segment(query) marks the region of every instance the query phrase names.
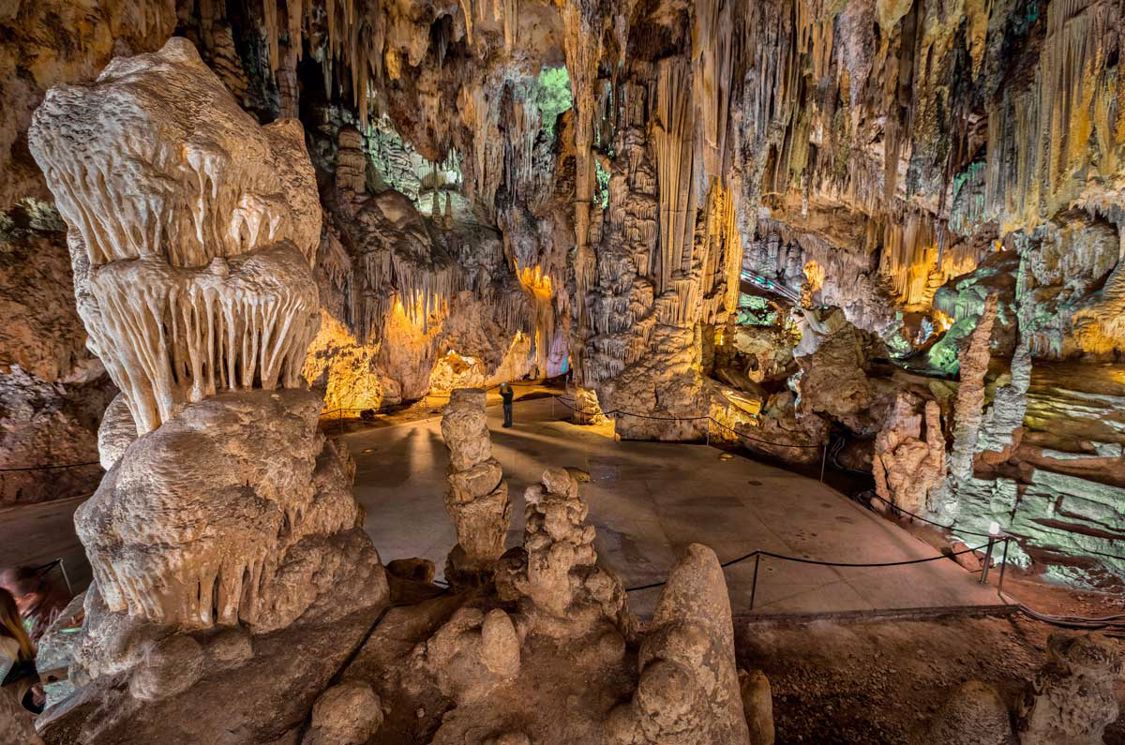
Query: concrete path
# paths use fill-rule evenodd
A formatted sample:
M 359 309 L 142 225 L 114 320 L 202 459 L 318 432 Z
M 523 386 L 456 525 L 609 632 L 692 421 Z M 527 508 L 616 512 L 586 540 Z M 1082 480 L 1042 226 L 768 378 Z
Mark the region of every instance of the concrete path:
M 84 589 L 90 581 L 91 572 L 83 550 L 76 537 L 72 514 L 85 497 L 0 508 L 0 567 L 26 565 L 37 566 L 62 557 L 73 587 L 77 590 Z
M 760 549 L 793 556 L 852 563 L 909 560 L 937 555 L 932 548 L 817 481 L 739 456 L 723 461 L 718 450 L 701 445 L 614 441 L 609 427 L 579 427 L 560 420 L 569 412 L 560 404 L 543 399 L 516 403 L 516 428 L 501 429 L 499 406 L 489 408 L 495 455 L 504 467 L 514 505 L 509 546 L 520 542 L 523 525 L 523 492 L 550 465 L 573 466 L 587 471 L 593 480 L 580 486 L 598 531 L 599 556 L 631 587 L 664 580 L 680 546 L 695 541 L 710 545 L 723 561 Z M 384 560 L 418 556 L 433 559 L 440 569 L 456 535 L 442 505 L 448 459 L 437 418 L 364 430 L 344 436 L 357 462 L 355 494 L 367 511 L 366 526 Z M 754 613 L 810 613 L 995 604 L 996 593 L 975 583 L 975 578 L 949 560 L 892 568 L 833 568 L 763 559 L 760 569 Z M 0 509 L 0 566 L 43 563 L 62 556 L 77 588 L 89 582 L 89 568 L 74 533 L 72 515 L 80 499 Z M 753 561 L 728 568 L 727 575 L 735 613 L 749 613 Z M 630 593 L 632 606 L 642 614 L 652 609 L 659 589 Z
M 523 492 L 549 465 L 578 467 L 591 474 L 591 482 L 580 485 L 598 532 L 597 547 L 603 560 L 631 587 L 665 579 L 679 548 L 691 542 L 706 543 L 725 561 L 757 549 L 793 556 L 837 562 L 862 563 L 914 560 L 938 555 L 933 548 L 817 481 L 739 456 L 720 461 L 720 450 L 701 445 L 614 441 L 608 428 L 579 427 L 560 420 L 569 413 L 561 404 L 544 399 L 516 403 L 514 429 L 500 428 L 500 407 L 489 408 L 495 456 L 504 468 L 514 506 L 509 545 L 518 544 L 523 530 Z M 384 560 L 417 556 L 432 559 L 440 569 L 456 537 L 443 505 L 448 458 L 437 418 L 349 434 L 344 437 L 357 462 L 355 494 L 367 510 L 366 526 Z M 811 613 L 998 604 L 995 592 L 949 560 L 891 568 L 837 568 L 762 559 L 753 613 Z M 754 561 L 729 567 L 727 575 L 735 614 L 749 613 Z M 659 589 L 631 593 L 631 604 L 642 613 L 652 608 Z

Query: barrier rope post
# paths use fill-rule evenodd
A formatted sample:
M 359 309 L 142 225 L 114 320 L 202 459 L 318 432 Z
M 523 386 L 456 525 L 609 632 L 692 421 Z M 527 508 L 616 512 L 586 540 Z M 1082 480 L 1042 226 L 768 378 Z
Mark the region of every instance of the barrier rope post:
M 749 609 L 753 610 L 755 602 L 758 578 L 760 559 L 761 555 L 759 553 L 755 553 L 755 561 L 752 582 L 751 594 L 750 598 Z
M 991 564 L 991 562 L 995 541 L 995 536 L 989 535 L 987 547 L 979 582 L 981 584 L 987 584 L 987 580 Z
M 827 444 L 825 444 L 822 449 L 822 460 L 820 472 L 820 482 L 823 483 L 824 479 L 826 461 L 827 449 Z
M 1002 590 L 1004 579 L 1011 536 L 1005 534 L 1004 541 L 1004 546 L 1002 554 L 997 591 L 1002 599 Z
M 73 587 L 65 567 L 65 558 L 60 557 L 58 561 L 61 573 L 67 588 L 68 593 L 72 599 L 74 596 Z

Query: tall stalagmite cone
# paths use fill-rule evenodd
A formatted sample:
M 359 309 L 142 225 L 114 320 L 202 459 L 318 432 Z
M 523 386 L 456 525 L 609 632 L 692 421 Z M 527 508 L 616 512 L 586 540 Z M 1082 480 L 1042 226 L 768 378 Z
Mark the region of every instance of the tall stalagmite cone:
M 449 490 L 446 496 L 446 507 L 456 527 L 458 542 L 449 555 L 446 571 L 447 579 L 455 583 L 469 583 L 487 578 L 504 549 L 504 541 L 510 521 L 510 503 L 500 464 L 491 455 L 491 444 L 485 413 L 485 392 L 480 389 L 455 389 L 452 394 L 441 423 L 442 434 L 450 453 Z

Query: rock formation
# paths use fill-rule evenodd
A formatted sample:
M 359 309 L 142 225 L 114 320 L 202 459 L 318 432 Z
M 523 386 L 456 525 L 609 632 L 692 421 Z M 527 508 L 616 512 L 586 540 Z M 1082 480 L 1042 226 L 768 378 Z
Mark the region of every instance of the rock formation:
M 453 391 L 441 422 L 442 435 L 450 453 L 449 489 L 445 501 L 447 510 L 456 528 L 458 543 L 450 554 L 446 574 L 449 579 L 457 581 L 488 574 L 503 553 L 511 511 L 507 488 L 500 465 L 491 454 L 491 442 L 486 419 L 484 390 L 462 388 Z
M 1049 660 L 1027 687 L 1018 717 L 1017 732 L 1022 745 L 1050 742 L 1062 745 L 1097 745 L 1102 743 L 1106 727 L 1117 719 L 1119 707 L 1114 692 L 1114 683 L 1121 671 L 1122 661 L 1109 640 L 1100 635 L 1071 636 L 1056 632 L 1049 640 Z
M 237 104 L 190 44 L 175 39 L 157 55 L 115 59 L 93 85 L 52 88 L 35 115 L 28 139 L 67 222 L 79 309 L 94 349 L 125 397 L 141 435 L 173 417 L 183 405 L 224 390 L 297 386 L 305 350 L 315 334 L 318 304 L 310 268 L 321 229 L 312 170 L 305 158 L 300 125 L 290 120 L 260 128 Z M 164 86 L 144 85 L 156 76 Z
M 642 642 L 638 657 L 640 676 L 632 702 L 614 710 L 607 725 L 609 742 L 625 745 L 667 745 L 702 741 L 722 745 L 748 745 L 750 741 L 735 661 L 730 605 L 720 563 L 712 550 L 695 543 L 689 546 L 670 574 L 653 616 L 650 634 Z
M 894 409 L 876 438 L 872 468 L 878 496 L 913 514 L 922 514 L 933 510 L 930 494 L 943 484 L 946 474 L 946 460 L 945 441 L 942 431 L 939 404 L 933 400 L 925 401 L 921 414 L 917 412 L 917 403 L 908 393 L 900 393 L 896 399 Z
M 54 708 L 41 729 L 52 739 L 91 739 L 106 743 L 163 737 L 189 731 L 212 742 L 262 741 L 291 729 L 388 595 L 386 580 L 349 489 L 354 470 L 348 457 L 316 431 L 321 398 L 295 388 L 319 310 L 310 264 L 319 231 L 319 211 L 298 123 L 287 120 L 261 129 L 237 105 L 187 41 L 173 38 L 159 53 L 115 60 L 93 85 L 52 88 L 35 116 L 29 140 L 68 223 L 79 310 L 97 352 L 123 393 L 100 438 L 108 475 L 76 515 L 76 526 L 94 571 L 80 642 L 74 648 L 69 677 L 80 689 Z M 266 716 L 261 700 L 296 685 L 288 702 Z M 278 644 L 286 633 L 305 637 L 305 646 L 282 656 Z M 233 701 L 228 689 L 236 679 L 256 681 L 252 693 Z
M 578 494 L 578 482 L 563 468 L 548 468 L 543 474 L 541 483 L 529 487 L 525 494 L 525 535 L 523 545 L 506 553 L 497 571 L 496 582 L 500 599 L 518 602 L 523 614 L 529 618 L 538 634 L 580 636 L 608 623 L 624 628 L 629 626 L 623 589 L 618 579 L 598 565 L 594 542 L 596 529 L 586 522 L 588 507 Z
M 527 527 L 522 545 L 508 550 L 497 569 L 494 587 L 479 584 L 470 591 L 436 595 L 418 605 L 391 609 L 342 676 L 349 686 L 370 685 L 381 700 L 386 717 L 370 743 L 432 742 L 446 744 L 474 741 L 504 745 L 526 743 L 751 743 L 734 656 L 734 630 L 725 581 L 714 552 L 701 545 L 690 545 L 671 572 L 651 623 L 640 634 L 617 577 L 598 565 L 593 527 L 586 522 L 587 507 L 572 476 L 563 468 L 548 468 L 527 494 Z

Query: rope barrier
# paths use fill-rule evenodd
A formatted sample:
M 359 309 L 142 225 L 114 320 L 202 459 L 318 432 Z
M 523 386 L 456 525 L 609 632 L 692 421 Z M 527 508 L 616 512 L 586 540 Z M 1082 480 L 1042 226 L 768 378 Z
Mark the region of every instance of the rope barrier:
M 979 551 L 988 548 L 987 544 L 976 547 L 920 559 L 892 562 L 862 563 L 831 562 L 784 555 L 762 550 L 756 550 L 719 564 L 725 569 L 753 558 L 767 557 L 790 562 L 829 567 L 852 568 L 880 568 L 918 564 L 941 560 Z M 824 449 L 827 457 L 828 447 L 818 444 L 805 445 L 777 443 L 751 437 L 708 415 L 689 417 L 662 417 L 615 409 L 602 412 L 605 416 L 623 415 L 654 421 L 696 421 L 705 420 L 745 441 L 764 444 L 774 448 L 807 449 Z M 1035 611 L 1017 602 L 1019 609 L 1031 618 L 1058 625 L 1074 624 L 1068 627 L 1087 628 L 1076 624 L 1102 624 L 1088 628 L 1104 628 L 1114 625 L 1119 618 L 1125 618 L 1125 614 L 1104 619 L 1095 619 L 1055 617 Z M 1001 538 L 986 533 L 956 528 L 955 524 L 945 525 L 908 511 L 873 492 L 868 495 L 886 504 L 897 513 L 952 533 L 982 537 L 996 540 Z M 577 412 L 576 400 L 566 398 L 564 394 L 553 394 L 552 398 L 570 410 Z M 666 584 L 666 580 L 624 589 L 627 593 L 657 588 Z M 839 468 L 837 456 L 846 444 L 842 439 L 831 446 L 833 464 Z M 1001 539 L 1006 542 L 1017 538 L 1006 533 Z M 331 413 L 345 411 L 355 411 L 363 409 L 338 409 Z M 1001 598 L 1011 605 L 1002 592 L 998 592 Z M 757 578 L 757 568 L 755 568 L 755 589 Z M 500 387 L 494 386 L 485 391 Z
M 843 562 L 832 562 L 785 555 L 763 550 L 755 550 L 733 559 L 720 563 L 720 567 L 725 569 L 756 557 L 764 557 L 799 563 L 830 567 L 857 568 L 879 568 L 910 565 L 918 564 L 947 559 L 956 556 L 987 548 L 986 544 L 975 548 L 968 548 L 948 555 L 944 554 L 925 558 L 892 562 L 857 563 Z M 667 580 L 626 588 L 625 593 L 633 592 L 660 587 L 666 584 Z
M 100 465 L 100 461 L 89 461 L 89 462 L 62 464 L 28 466 L 24 467 L 16 467 L 0 468 L 0 473 L 23 472 L 66 469 L 83 467 L 95 465 Z

